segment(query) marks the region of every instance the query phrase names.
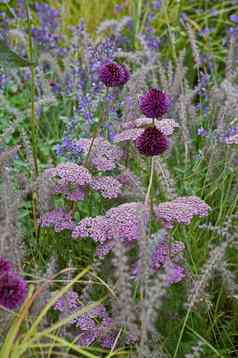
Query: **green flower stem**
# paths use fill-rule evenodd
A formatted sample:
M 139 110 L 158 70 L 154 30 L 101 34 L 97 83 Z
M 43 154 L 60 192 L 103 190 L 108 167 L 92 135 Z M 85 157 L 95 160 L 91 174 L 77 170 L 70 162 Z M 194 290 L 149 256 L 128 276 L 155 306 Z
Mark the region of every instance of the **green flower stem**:
M 29 46 L 29 54 L 31 65 L 30 64 L 31 76 L 31 126 L 32 148 L 33 153 L 34 169 L 34 176 L 38 176 L 38 171 L 37 150 L 37 126 L 35 112 L 35 90 L 36 92 L 35 83 L 35 68 L 33 54 L 32 28 L 31 23 L 31 22 L 27 0 L 25 0 L 25 4 L 27 17 L 28 32 Z
M 30 117 L 31 123 L 31 139 L 33 158 L 33 174 L 32 172 L 33 179 L 36 179 L 39 173 L 38 169 L 37 146 L 38 145 L 37 140 L 37 126 L 35 112 L 35 90 L 36 92 L 35 83 L 35 69 L 33 53 L 32 29 L 32 26 L 29 11 L 28 1 L 25 0 L 25 5 L 27 21 L 28 30 L 29 50 L 29 56 L 31 64 L 30 66 L 31 74 L 31 119 Z M 39 227 L 37 221 L 37 204 L 38 200 L 36 190 L 32 194 L 32 208 L 34 225 L 35 235 L 37 240 L 39 237 Z
M 151 159 L 151 163 L 150 178 L 149 183 L 147 191 L 145 198 L 145 206 L 148 207 L 150 203 L 150 199 L 151 191 L 153 183 L 154 171 L 154 157 L 153 155 Z
M 90 157 L 94 144 L 95 141 L 98 135 L 100 128 L 100 126 L 103 122 L 103 117 L 99 122 L 91 141 L 89 149 L 84 162 L 84 165 L 86 168 L 89 162 Z

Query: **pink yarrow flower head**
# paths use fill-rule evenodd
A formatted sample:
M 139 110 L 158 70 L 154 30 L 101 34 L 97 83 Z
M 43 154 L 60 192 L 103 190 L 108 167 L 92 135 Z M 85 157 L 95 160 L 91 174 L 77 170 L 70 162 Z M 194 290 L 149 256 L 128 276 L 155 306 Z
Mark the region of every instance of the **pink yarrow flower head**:
M 52 194 L 62 194 L 67 199 L 73 201 L 77 201 L 85 199 L 85 187 L 89 185 L 92 181 L 92 177 L 88 169 L 83 166 L 80 166 L 74 163 L 67 163 L 58 165 L 54 168 L 47 169 L 45 173 L 50 178 L 54 178 L 55 184 L 52 190 Z
M 144 115 L 150 118 L 158 118 L 162 117 L 165 113 L 167 113 L 170 107 L 171 103 L 171 99 L 169 95 L 165 92 L 157 89 L 151 89 L 144 94 L 144 95 L 139 97 L 139 105 L 140 109 Z
M 150 127 L 145 129 L 143 133 L 136 139 L 135 144 L 137 148 L 140 153 L 146 156 L 154 156 L 159 155 L 168 150 L 169 146 L 169 141 L 167 137 L 159 130 L 155 127 Z
M 94 218 L 86 218 L 81 221 L 78 226 L 76 226 L 72 233 L 72 238 L 85 237 L 89 237 L 99 244 L 97 248 L 97 254 L 100 256 L 104 256 L 112 250 L 115 244 L 115 240 L 122 240 L 127 245 L 137 240 L 140 240 L 144 232 L 144 228 L 148 220 L 148 214 L 144 205 L 140 202 L 136 203 L 123 204 L 108 210 L 104 216 L 98 216 Z
M 57 300 L 57 301 L 54 305 L 54 309 L 60 312 L 64 312 L 67 311 L 67 313 L 71 313 L 79 307 L 79 302 L 78 304 L 79 297 L 76 291 L 71 290 L 68 292 Z
M 41 217 L 40 222 L 42 227 L 53 227 L 55 231 L 56 232 L 60 232 L 66 230 L 73 230 L 75 226 L 75 224 L 73 223 L 71 214 L 67 212 L 62 208 L 59 208 L 49 212 Z
M 77 186 L 73 189 L 72 190 L 72 185 L 70 185 L 67 183 L 56 183 L 52 190 L 52 193 L 55 194 L 60 194 L 64 195 L 65 198 L 71 201 L 80 201 L 85 199 L 85 191 L 83 186 Z
M 115 168 L 118 161 L 122 158 L 123 154 L 122 149 L 115 145 L 110 143 L 102 137 L 97 137 L 92 148 L 90 158 L 90 162 L 92 166 L 101 171 L 109 171 Z M 85 155 L 89 150 L 92 139 L 90 138 L 82 138 L 77 141 L 77 145 L 81 148 Z
M 158 219 L 162 220 L 167 228 L 172 227 L 175 223 L 190 224 L 194 216 L 203 217 L 208 215 L 210 208 L 204 201 L 199 198 L 195 196 L 187 196 L 183 197 L 179 197 L 172 201 L 159 204 L 155 209 L 155 213 Z
M 129 243 L 135 240 L 140 240 L 144 234 L 144 229 L 148 221 L 148 213 L 143 203 L 138 202 L 127 203 L 120 205 L 117 207 L 112 208 L 107 211 L 105 217 L 112 222 L 111 232 L 114 239 L 122 239 L 125 243 Z
M 128 69 L 124 66 L 115 62 L 109 62 L 111 63 L 103 64 L 101 65 L 98 70 L 98 75 L 100 80 L 108 87 L 119 87 L 124 85 L 128 82 L 129 78 L 129 73 Z
M 167 236 L 158 241 L 154 242 L 153 237 L 152 238 L 152 242 L 150 240 L 150 244 L 152 243 L 152 254 L 150 260 L 150 268 L 152 273 L 159 272 L 163 270 L 165 279 L 164 284 L 168 286 L 181 281 L 185 276 L 185 269 L 179 264 L 183 258 L 183 253 L 185 249 L 184 243 L 180 241 L 173 241 Z M 139 277 L 141 272 L 141 268 L 138 260 L 132 267 L 132 277 L 135 278 Z
M 98 312 L 92 313 L 90 311 L 79 318 L 77 326 L 80 328 L 80 332 L 78 344 L 81 346 L 90 346 L 97 339 L 101 347 L 110 349 L 113 345 L 116 339 L 119 330 L 115 321 L 110 317 L 108 315 L 104 307 L 101 305 L 103 310 L 99 308 Z
M 97 340 L 102 347 L 107 348 L 111 348 L 116 338 L 118 333 L 118 329 L 115 322 L 110 318 L 105 308 L 101 303 L 85 313 L 81 314 L 72 321 L 71 320 L 70 324 L 75 326 L 79 331 L 78 339 L 77 343 L 81 346 L 89 346 Z M 54 309 L 60 313 L 60 317 L 64 318 L 77 311 L 84 307 L 79 302 L 79 297 L 76 292 L 71 290 L 66 294 L 58 300 L 54 306 Z
M 164 240 L 158 244 L 155 248 L 152 255 L 151 260 L 151 266 L 153 270 L 158 271 L 162 266 L 166 264 L 167 261 L 173 259 L 175 263 L 179 259 L 181 259 L 181 253 L 185 250 L 185 246 L 183 242 L 179 241 L 170 242 L 169 240 Z
M 13 272 L 5 272 L 1 274 L 0 275 L 0 306 L 2 306 L 8 309 L 15 309 L 21 304 L 22 304 L 27 294 L 27 285 L 25 280 L 17 274 Z
M 47 170 L 46 173 L 51 177 L 60 179 L 59 183 L 62 184 L 76 184 L 82 186 L 90 184 L 92 180 L 91 174 L 90 173 L 87 168 L 78 165 L 74 163 L 64 163 L 66 164 L 61 164 L 53 168 Z
M 113 199 L 113 198 L 117 198 L 121 193 L 121 188 L 122 186 L 120 182 L 116 179 L 112 177 L 108 176 L 97 176 L 99 177 L 94 177 L 92 182 L 91 184 L 91 188 L 95 190 L 100 192 L 104 198 Z
M 71 290 L 69 291 L 57 300 L 58 301 L 54 304 L 53 308 L 60 313 L 60 318 L 62 319 L 79 310 L 79 297 L 76 291 Z M 69 323 L 73 324 L 76 324 L 77 322 L 77 318 L 76 318 Z
M 152 156 L 161 154 L 169 148 L 169 141 L 168 136 L 173 134 L 175 128 L 179 126 L 173 119 L 164 119 L 160 120 L 149 118 L 139 118 L 134 121 L 129 123 L 125 130 L 114 136 L 114 143 L 118 143 L 133 140 L 135 144 L 140 153 L 148 156 Z
M 135 123 L 136 127 L 143 127 L 145 128 L 149 127 L 154 126 L 166 136 L 169 136 L 173 134 L 175 129 L 175 128 L 179 127 L 179 124 L 174 120 L 170 118 L 164 118 L 159 120 L 145 117 L 143 117 L 135 120 Z
M 89 217 L 82 219 L 79 224 L 74 229 L 72 233 L 72 237 L 75 238 L 81 238 L 88 237 L 92 238 L 95 242 L 103 243 L 108 240 L 112 238 L 110 230 L 111 222 L 104 217 L 106 216 L 98 216 L 94 218 Z
M 176 122 L 172 119 L 165 118 L 165 119 L 158 120 L 154 120 L 150 118 L 145 117 L 143 118 L 139 118 L 132 122 L 132 121 L 128 123 L 123 127 L 126 128 L 126 129 L 119 133 L 115 135 L 113 139 L 114 143 L 118 143 L 131 140 L 134 141 L 143 134 L 145 129 L 152 127 L 153 128 L 154 127 L 160 131 L 164 136 L 168 136 L 172 135 L 176 127 L 179 127 L 178 123 Z

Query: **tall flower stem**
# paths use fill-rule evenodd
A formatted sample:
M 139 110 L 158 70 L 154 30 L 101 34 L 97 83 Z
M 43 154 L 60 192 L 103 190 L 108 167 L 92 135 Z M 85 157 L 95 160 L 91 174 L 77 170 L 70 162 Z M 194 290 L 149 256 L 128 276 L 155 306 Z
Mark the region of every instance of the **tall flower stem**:
M 37 127 L 35 111 L 35 90 L 36 92 L 35 83 L 35 69 L 33 51 L 32 31 L 32 27 L 30 15 L 29 11 L 28 0 L 25 0 L 25 5 L 27 21 L 28 32 L 29 50 L 29 56 L 31 64 L 30 66 L 31 74 L 31 119 L 30 117 L 31 123 L 31 139 L 33 158 L 33 171 L 32 175 L 33 179 L 37 178 L 39 171 L 38 171 L 37 148 Z M 32 206 L 33 216 L 35 235 L 38 240 L 39 237 L 39 229 L 37 221 L 37 202 L 38 200 L 36 191 L 34 191 L 32 195 Z
M 95 141 L 98 135 L 100 129 L 100 125 L 101 125 L 103 121 L 103 117 L 99 122 L 94 134 L 91 140 L 88 152 L 87 153 L 84 163 L 84 165 L 86 168 L 89 162 L 90 157 L 94 144 Z
M 30 64 L 31 76 L 31 130 L 32 148 L 33 154 L 34 168 L 34 175 L 37 176 L 38 174 L 37 150 L 37 126 L 35 112 L 35 69 L 33 53 L 32 29 L 31 22 L 27 0 L 25 0 L 26 13 L 27 17 L 28 34 L 29 44 L 29 54 L 31 65 Z
M 152 155 L 151 160 L 150 176 L 147 192 L 145 198 L 145 206 L 148 207 L 150 200 L 151 191 L 153 183 L 154 171 L 154 155 L 153 157 Z

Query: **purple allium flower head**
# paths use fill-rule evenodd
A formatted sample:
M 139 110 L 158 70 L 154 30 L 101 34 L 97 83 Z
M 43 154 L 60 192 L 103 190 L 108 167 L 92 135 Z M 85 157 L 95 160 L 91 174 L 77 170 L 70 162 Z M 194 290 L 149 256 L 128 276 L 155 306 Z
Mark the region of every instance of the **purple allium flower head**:
M 169 109 L 171 104 L 171 100 L 169 96 L 166 92 L 156 89 L 151 89 L 139 98 L 139 104 L 140 108 L 144 115 L 150 118 L 156 118 L 160 117 L 166 113 Z
M 160 131 L 155 127 L 150 127 L 145 129 L 143 133 L 136 139 L 135 144 L 140 153 L 146 156 L 153 156 L 161 154 L 169 148 L 169 142 L 167 137 Z
M 129 72 L 126 67 L 120 64 L 113 62 L 105 64 L 104 64 L 99 67 L 98 72 L 99 79 L 108 87 L 115 87 L 122 86 L 128 82 L 129 78 Z
M 0 305 L 8 309 L 14 309 L 18 307 L 23 302 L 26 297 L 27 293 L 27 286 L 26 281 L 17 274 L 12 272 L 6 272 L 2 274 L 0 274 Z
M 0 257 L 0 275 L 4 272 L 8 272 L 12 271 L 12 265 L 10 261 L 3 257 Z

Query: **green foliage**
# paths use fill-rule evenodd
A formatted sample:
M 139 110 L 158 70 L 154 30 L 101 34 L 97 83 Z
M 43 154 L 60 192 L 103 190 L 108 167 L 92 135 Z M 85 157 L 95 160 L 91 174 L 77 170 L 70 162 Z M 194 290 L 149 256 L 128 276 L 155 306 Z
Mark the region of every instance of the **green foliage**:
M 5 42 L 1 39 L 0 40 L 0 62 L 1 66 L 13 68 L 11 67 L 28 67 L 32 65 L 34 64 L 32 63 L 26 59 L 25 59 L 20 56 L 15 52 L 9 48 Z

